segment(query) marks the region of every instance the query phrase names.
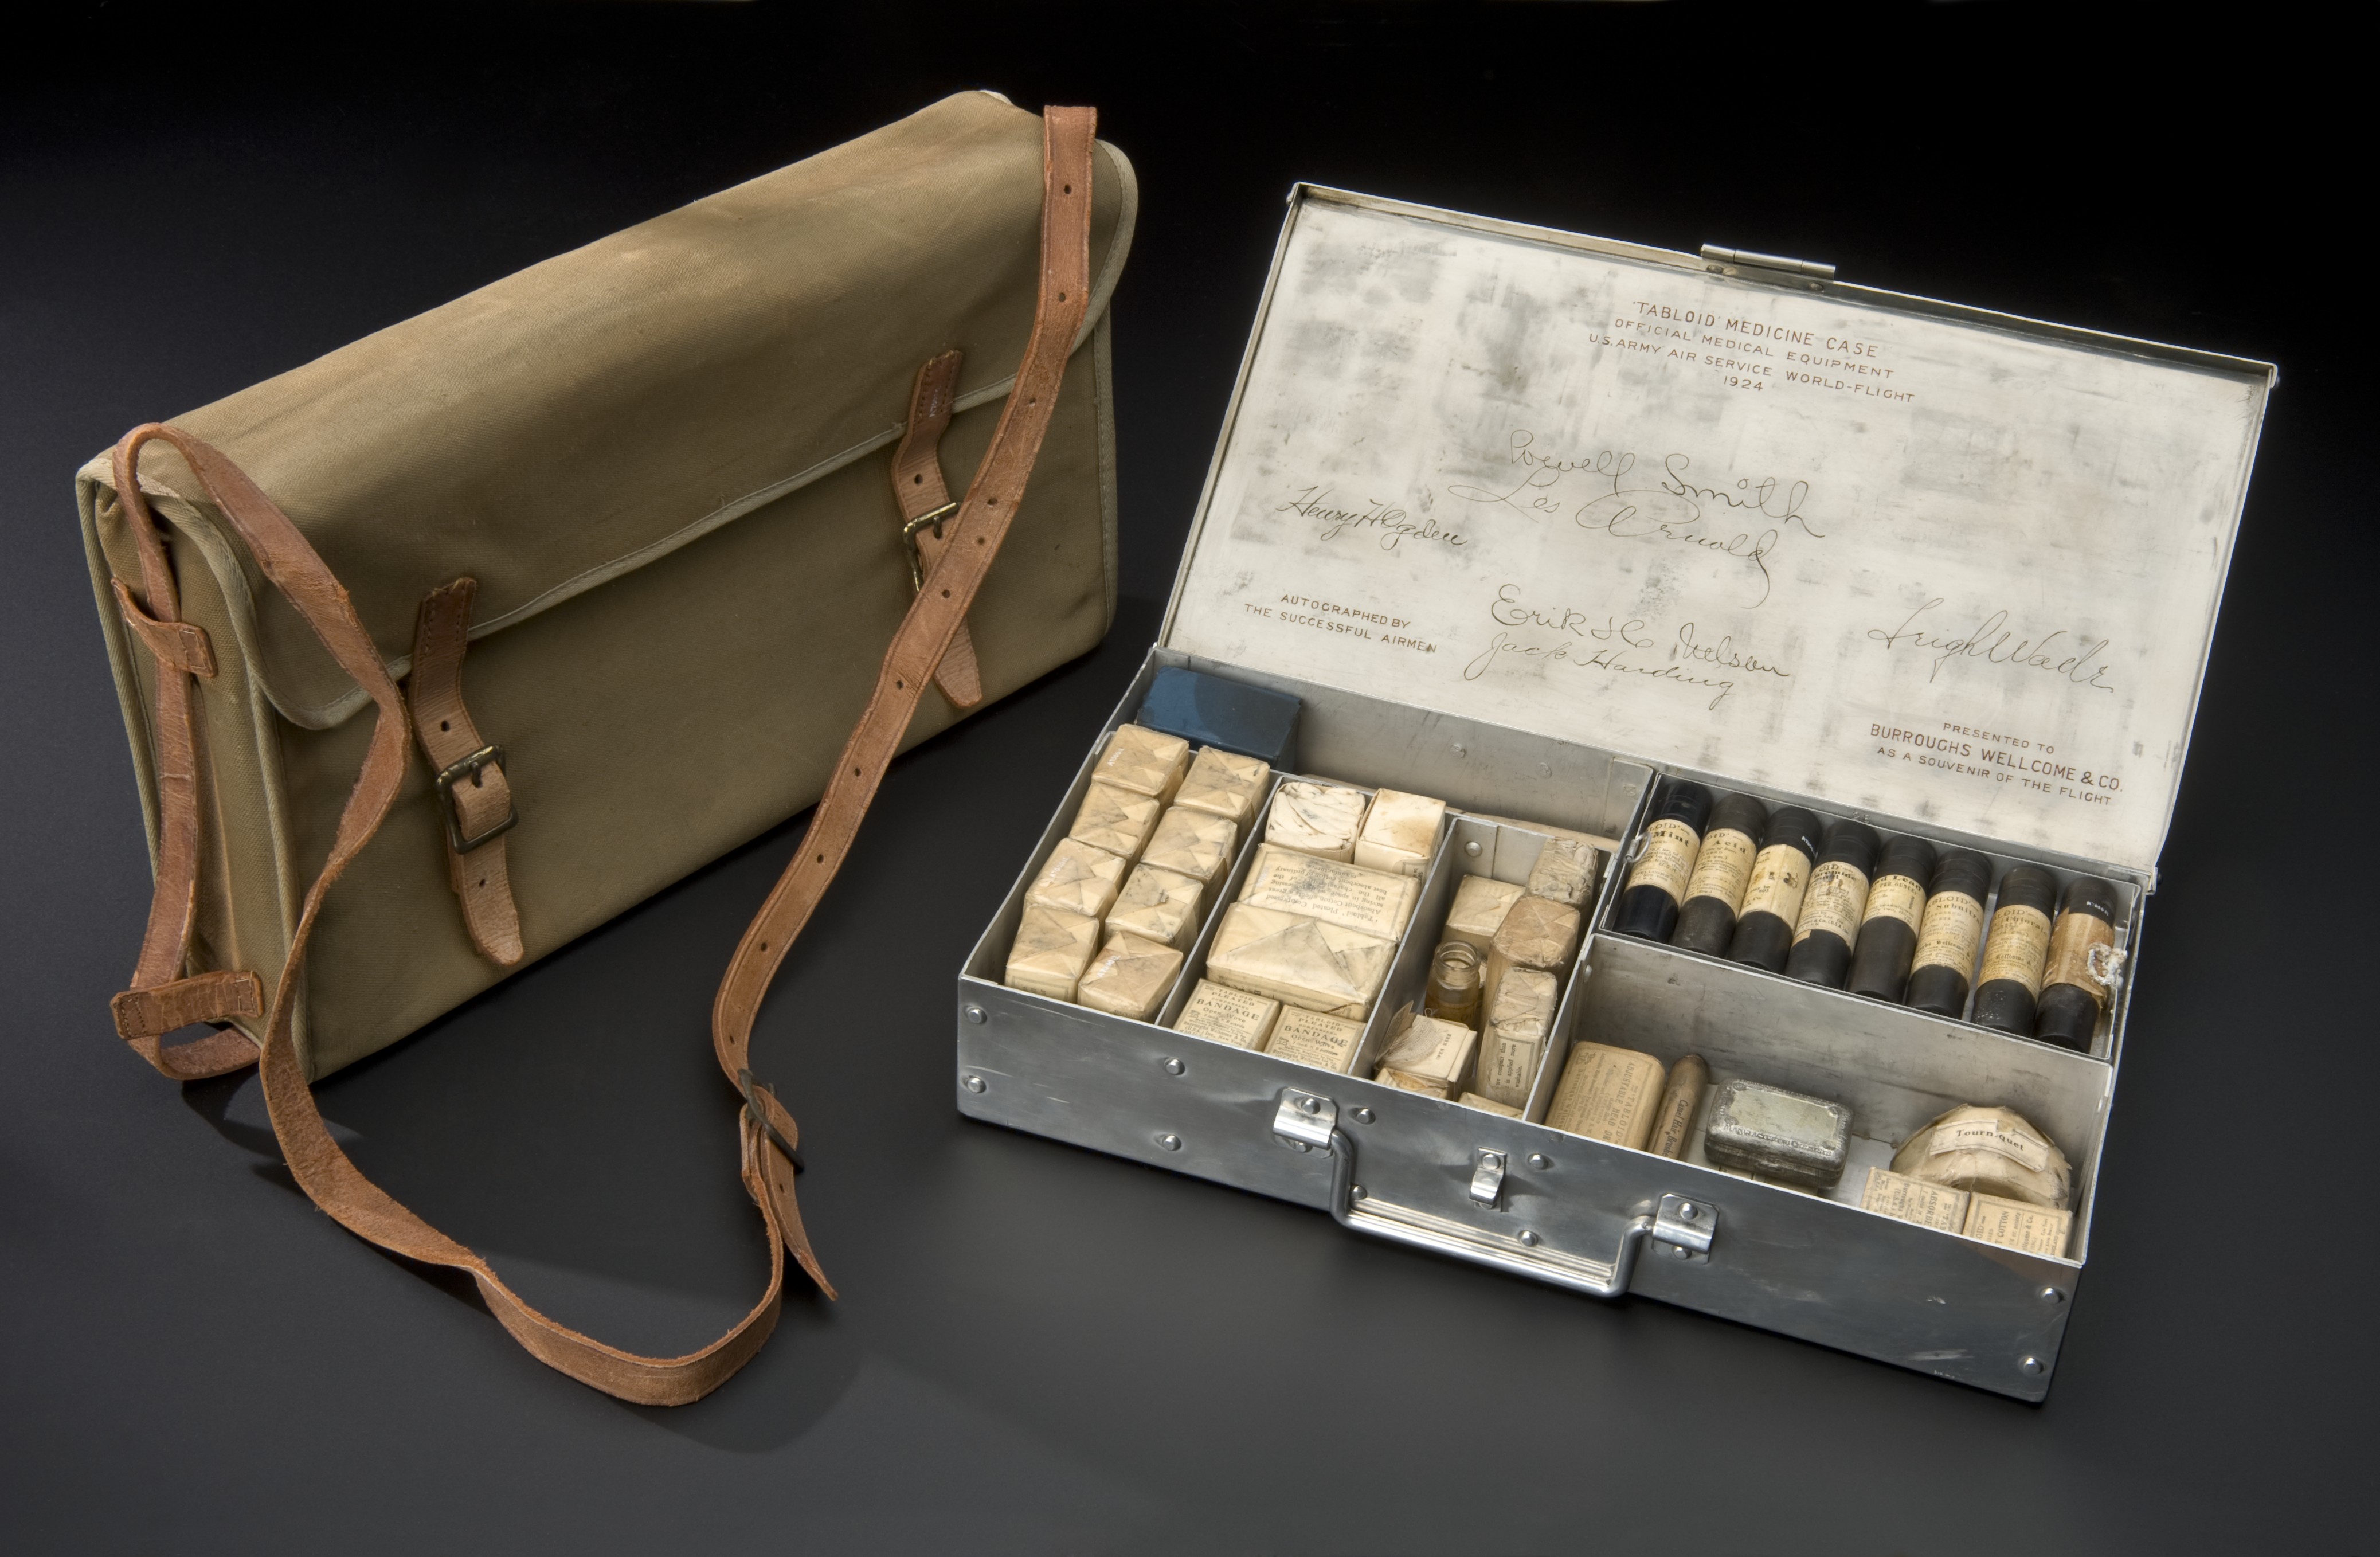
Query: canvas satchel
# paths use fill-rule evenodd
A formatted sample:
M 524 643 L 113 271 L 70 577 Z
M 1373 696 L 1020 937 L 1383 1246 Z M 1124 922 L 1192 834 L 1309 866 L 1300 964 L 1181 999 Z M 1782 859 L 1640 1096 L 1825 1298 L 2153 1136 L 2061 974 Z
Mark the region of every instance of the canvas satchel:
M 157 888 L 132 985 L 113 1003 L 118 1034 L 165 1076 L 193 1080 L 259 1063 L 271 1122 L 298 1185 L 342 1224 L 390 1251 L 470 1272 L 497 1318 L 542 1361 L 623 1399 L 668 1405 L 699 1398 L 748 1361 L 776 1322 L 787 1255 L 831 1295 L 795 1205 L 795 1122 L 747 1064 L 749 1032 L 769 981 L 832 879 L 892 756 L 1098 643 L 1114 610 L 1115 506 L 1107 305 L 1128 249 L 1136 203 L 1131 169 L 1080 108 L 1032 115 L 971 91 L 840 147 L 524 271 L 171 422 L 138 428 L 78 478 L 83 532 L 147 819 Z M 602 1344 L 529 1308 L 487 1264 L 367 1181 L 322 1125 L 309 1083 L 387 1044 L 814 802 L 805 841 L 731 957 L 711 1012 L 715 1052 L 739 1100 L 743 1177 L 768 1230 L 771 1278 L 761 1300 L 719 1342 L 684 1357 L 645 1357 Z

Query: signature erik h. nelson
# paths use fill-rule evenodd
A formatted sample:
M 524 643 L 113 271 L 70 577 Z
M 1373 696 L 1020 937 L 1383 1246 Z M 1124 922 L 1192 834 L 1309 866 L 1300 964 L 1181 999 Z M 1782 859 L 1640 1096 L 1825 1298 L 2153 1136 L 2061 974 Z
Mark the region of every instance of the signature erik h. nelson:
M 2108 667 L 2103 659 L 2110 639 L 2076 640 L 2062 627 L 2037 639 L 2021 636 L 2006 626 L 2010 614 L 2005 609 L 1991 611 L 1968 633 L 1937 632 L 1919 620 L 1946 602 L 1936 597 L 1914 610 L 1895 629 L 1871 628 L 1866 636 L 1889 651 L 1906 647 L 1932 656 L 1928 682 L 1936 680 L 1944 665 L 1955 660 L 1980 658 L 1993 664 L 2059 676 L 2070 684 L 2111 693 L 2117 689 L 2103 680 Z
M 1604 450 L 1589 455 L 1564 455 L 1541 448 L 1533 431 L 1516 428 L 1511 435 L 1506 462 L 1524 472 L 1516 481 L 1488 486 L 1456 483 L 1446 488 L 1450 495 L 1475 504 L 1500 505 L 1530 518 L 1568 517 L 1580 527 L 1621 540 L 1646 540 L 1696 547 L 1742 563 L 1758 575 L 1758 595 L 1748 605 L 1765 604 L 1774 586 L 1768 560 L 1795 528 L 1812 541 L 1824 541 L 1804 512 L 1810 491 L 1808 481 L 1742 478 L 1728 485 L 1710 485 L 1691 474 L 1692 457 L 1680 452 L 1666 456 L 1648 482 L 1633 451 Z
M 1320 539 L 1329 542 L 1354 529 L 1377 534 L 1381 550 L 1394 553 L 1403 540 L 1439 541 L 1457 549 L 1468 543 L 1460 532 L 1441 529 L 1427 515 L 1415 521 L 1404 510 L 1386 502 L 1371 502 L 1363 509 L 1332 506 L 1330 487 L 1318 482 L 1302 489 L 1276 506 L 1276 512 L 1296 513 L 1321 525 Z
M 1506 663 L 1568 663 L 1614 675 L 1632 675 L 1713 691 L 1706 709 L 1715 711 L 1739 685 L 1738 676 L 1790 678 L 1790 670 L 1734 646 L 1730 634 L 1711 641 L 1702 638 L 1696 622 L 1680 625 L 1665 654 L 1655 630 L 1645 619 L 1608 617 L 1600 624 L 1571 607 L 1536 607 L 1523 602 L 1519 584 L 1506 584 L 1500 588 L 1488 613 L 1501 627 L 1528 629 L 1554 635 L 1551 642 L 1515 638 L 1511 630 L 1500 631 L 1463 672 L 1465 681 L 1474 681 Z

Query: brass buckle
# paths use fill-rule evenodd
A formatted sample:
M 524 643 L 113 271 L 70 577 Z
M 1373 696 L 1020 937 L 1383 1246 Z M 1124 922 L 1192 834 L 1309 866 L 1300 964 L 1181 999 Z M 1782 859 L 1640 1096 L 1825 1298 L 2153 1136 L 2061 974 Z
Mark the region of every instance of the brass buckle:
M 774 1124 L 756 1094 L 759 1086 L 749 1068 L 739 1070 L 737 1081 L 746 1101 L 745 1113 L 760 1133 L 772 1142 L 788 1160 L 797 1174 L 805 1172 L 805 1164 L 800 1154 Z
M 504 819 L 468 841 L 462 834 L 460 813 L 454 794 L 455 785 L 466 778 L 474 778 L 488 766 L 503 767 L 504 759 L 503 748 L 492 744 L 480 748 L 436 774 L 434 784 L 445 806 L 445 821 L 450 845 L 455 854 L 467 854 L 515 827 L 518 820 L 516 803 Z
M 919 530 L 931 527 L 938 540 L 942 538 L 942 523 L 961 507 L 959 501 L 950 501 L 905 524 L 902 533 L 912 574 L 914 590 L 922 591 L 925 579 L 924 565 L 917 540 Z

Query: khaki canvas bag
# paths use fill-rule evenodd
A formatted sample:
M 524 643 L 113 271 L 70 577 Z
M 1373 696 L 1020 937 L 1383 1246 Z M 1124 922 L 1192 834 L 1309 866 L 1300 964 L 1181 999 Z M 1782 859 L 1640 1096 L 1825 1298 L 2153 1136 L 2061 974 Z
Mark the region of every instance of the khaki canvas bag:
M 259 1063 L 272 1124 L 298 1185 L 343 1225 L 390 1251 L 469 1272 L 498 1319 L 534 1355 L 574 1378 L 633 1402 L 679 1404 L 712 1390 L 753 1356 L 776 1322 L 787 1253 L 831 1295 L 795 1206 L 795 1123 L 747 1064 L 753 1016 L 896 752 L 1096 645 L 1114 610 L 1115 505 L 1107 304 L 1127 252 L 1136 207 L 1132 171 L 1082 108 L 1028 115 L 990 93 L 965 93 L 832 151 L 563 255 L 166 424 L 140 427 L 79 474 L 80 519 L 147 819 L 157 890 L 131 988 L 113 1003 L 118 1034 L 167 1077 L 192 1080 Z M 740 1095 L 743 1176 L 768 1229 L 771 1271 L 765 1295 L 726 1336 L 688 1356 L 643 1357 L 600 1344 L 528 1308 L 485 1263 L 367 1181 L 326 1131 L 309 1083 L 381 1048 L 814 802 L 804 843 L 733 955 L 711 1013 L 717 1059 Z

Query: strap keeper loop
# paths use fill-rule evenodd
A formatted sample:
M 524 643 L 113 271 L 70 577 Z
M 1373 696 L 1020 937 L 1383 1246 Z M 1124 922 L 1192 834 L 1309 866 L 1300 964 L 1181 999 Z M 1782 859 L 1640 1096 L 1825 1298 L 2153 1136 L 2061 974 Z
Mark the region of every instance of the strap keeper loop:
M 211 680 L 218 672 L 207 633 L 192 623 L 159 621 L 143 609 L 120 578 L 110 580 L 125 621 L 158 662 L 162 670 L 180 672 Z
M 798 1151 L 775 1123 L 762 1099 L 763 1095 L 772 1096 L 756 1078 L 748 1067 L 738 1071 L 737 1083 L 746 1102 L 744 1113 L 759 1133 L 773 1143 L 791 1163 L 796 1174 L 804 1172 L 807 1166 Z

